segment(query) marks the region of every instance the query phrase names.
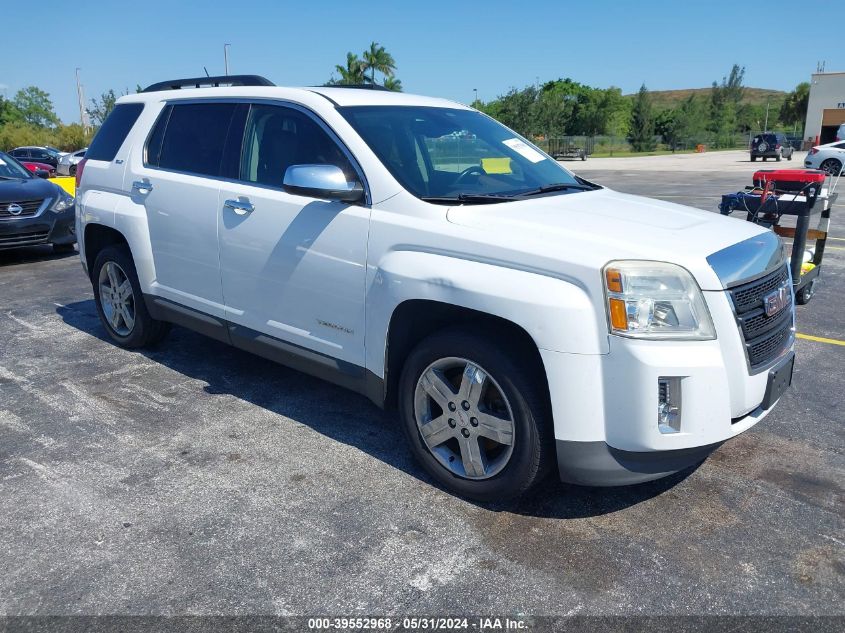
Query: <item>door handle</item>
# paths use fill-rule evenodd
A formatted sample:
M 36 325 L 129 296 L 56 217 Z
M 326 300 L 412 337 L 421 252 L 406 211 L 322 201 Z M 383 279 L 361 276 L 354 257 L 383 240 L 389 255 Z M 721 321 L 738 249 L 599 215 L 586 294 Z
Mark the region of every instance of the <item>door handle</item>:
M 247 200 L 242 200 L 226 199 L 223 206 L 232 210 L 238 215 L 244 216 L 254 211 L 254 205 Z
M 153 187 L 151 183 L 147 181 L 134 181 L 132 184 L 132 190 L 137 192 L 142 195 L 146 195 L 152 191 Z

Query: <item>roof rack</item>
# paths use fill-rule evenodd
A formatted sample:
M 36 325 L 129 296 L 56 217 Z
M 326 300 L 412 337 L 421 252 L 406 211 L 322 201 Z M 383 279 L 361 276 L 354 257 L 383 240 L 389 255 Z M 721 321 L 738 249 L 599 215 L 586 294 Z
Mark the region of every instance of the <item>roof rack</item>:
M 326 84 L 316 87 L 329 88 L 363 89 L 383 91 L 390 91 L 390 89 L 378 84 L 367 83 L 365 84 Z
M 274 86 L 274 84 L 264 77 L 256 75 L 229 75 L 225 76 L 218 76 L 178 79 L 165 81 L 152 84 L 141 91 L 142 93 L 170 90 L 177 90 L 183 88 L 217 87 L 224 86 Z

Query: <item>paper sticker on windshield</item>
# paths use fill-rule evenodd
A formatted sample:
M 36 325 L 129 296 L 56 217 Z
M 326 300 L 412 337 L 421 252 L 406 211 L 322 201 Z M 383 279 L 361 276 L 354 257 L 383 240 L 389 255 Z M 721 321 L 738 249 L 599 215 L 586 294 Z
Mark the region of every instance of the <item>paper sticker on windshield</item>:
M 533 163 L 540 162 L 546 158 L 539 152 L 517 138 L 503 140 L 502 143 L 515 151 Z

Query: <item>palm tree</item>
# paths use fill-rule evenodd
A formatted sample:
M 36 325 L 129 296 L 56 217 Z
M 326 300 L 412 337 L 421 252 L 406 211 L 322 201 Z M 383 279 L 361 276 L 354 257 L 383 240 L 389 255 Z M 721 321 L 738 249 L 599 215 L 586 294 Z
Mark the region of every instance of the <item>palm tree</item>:
M 396 66 L 395 61 L 391 55 L 381 46 L 373 40 L 369 49 L 363 53 L 363 60 L 362 64 L 364 71 L 370 70 L 369 81 L 375 85 L 375 72 L 381 72 L 386 78 L 393 77 Z
M 366 79 L 364 61 L 358 58 L 356 54 L 349 52 L 347 54 L 346 66 L 336 65 L 335 68 L 340 76 L 340 80 L 332 80 L 331 83 L 346 85 L 355 85 L 365 83 Z
M 388 90 L 402 92 L 402 84 L 401 80 L 395 77 L 386 77 L 384 81 L 384 87 L 388 89 Z

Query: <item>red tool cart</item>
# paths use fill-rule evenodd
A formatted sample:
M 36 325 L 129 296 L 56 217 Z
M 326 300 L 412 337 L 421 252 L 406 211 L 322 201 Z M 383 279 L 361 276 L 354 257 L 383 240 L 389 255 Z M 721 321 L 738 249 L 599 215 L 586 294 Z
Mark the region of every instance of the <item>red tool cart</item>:
M 835 177 L 818 170 L 800 169 L 784 169 L 780 170 L 761 170 L 754 173 L 753 185 L 740 192 L 723 196 L 720 211 L 724 216 L 740 210 L 746 212 L 746 220 L 771 228 L 779 236 L 793 240 L 790 262 L 790 269 L 797 304 L 805 304 L 812 298 L 820 272 L 830 224 L 831 209 L 838 195 L 836 190 L 840 176 Z M 795 217 L 794 226 L 786 225 L 784 217 Z M 812 220 L 815 216 L 819 218 L 815 228 L 810 228 Z

